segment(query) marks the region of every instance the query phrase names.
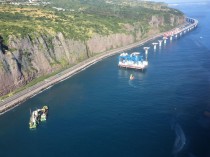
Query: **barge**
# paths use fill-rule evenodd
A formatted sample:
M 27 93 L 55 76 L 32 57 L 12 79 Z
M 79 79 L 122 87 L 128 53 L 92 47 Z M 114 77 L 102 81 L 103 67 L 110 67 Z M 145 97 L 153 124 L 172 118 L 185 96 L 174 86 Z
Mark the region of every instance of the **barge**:
M 143 58 L 142 54 L 141 56 L 139 52 L 134 52 L 130 54 L 126 53 L 121 53 L 119 57 L 119 61 L 118 66 L 124 68 L 138 69 L 142 70 L 148 66 L 148 61 L 143 59 Z

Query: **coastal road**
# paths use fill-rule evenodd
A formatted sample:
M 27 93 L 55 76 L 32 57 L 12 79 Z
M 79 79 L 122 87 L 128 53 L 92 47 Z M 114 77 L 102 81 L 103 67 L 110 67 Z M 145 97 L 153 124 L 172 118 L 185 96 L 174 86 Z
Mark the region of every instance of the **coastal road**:
M 127 46 L 104 52 L 88 59 L 84 61 L 83 61 L 76 65 L 59 73 L 40 82 L 20 92 L 5 99 L 0 102 L 0 114 L 2 114 L 12 108 L 24 101 L 44 90 L 57 83 L 74 75 L 84 69 L 90 66 L 103 59 L 123 51 L 142 45 L 147 42 L 156 38 L 163 36 L 165 32 L 163 32 L 151 37 L 149 37 L 141 41 Z M 184 31 L 189 29 L 195 26 L 197 26 L 198 21 L 196 19 L 196 22 L 192 23 L 188 23 L 178 27 L 178 28 L 182 28 L 181 31 Z

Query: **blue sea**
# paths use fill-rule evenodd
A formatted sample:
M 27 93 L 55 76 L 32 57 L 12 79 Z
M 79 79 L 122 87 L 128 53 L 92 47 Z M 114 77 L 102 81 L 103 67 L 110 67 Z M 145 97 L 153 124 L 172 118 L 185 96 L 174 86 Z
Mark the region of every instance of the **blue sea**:
M 118 62 L 118 55 L 110 57 L 99 62 L 68 79 L 50 88 L 28 100 L 5 114 L 0 116 L 0 157 L 43 157 L 210 157 L 210 41 L 210 31 L 209 27 L 210 21 L 210 3 L 197 3 L 195 4 L 180 4 L 172 6 L 183 11 L 187 16 L 195 18 L 199 20 L 199 24 L 197 28 L 171 41 L 154 51 L 152 47 L 149 50 L 148 58 L 149 64 L 147 70 L 143 71 L 121 69 L 117 66 Z M 49 105 L 49 115 L 47 121 L 42 123 L 34 130 L 30 130 L 28 124 L 30 116 L 30 110 L 34 110 L 44 105 Z M 136 51 L 142 52 L 144 56 L 143 46 L 151 46 L 152 41 L 142 46 L 126 51 L 129 53 Z M 130 74 L 134 75 L 135 79 L 131 81 L 129 79 Z

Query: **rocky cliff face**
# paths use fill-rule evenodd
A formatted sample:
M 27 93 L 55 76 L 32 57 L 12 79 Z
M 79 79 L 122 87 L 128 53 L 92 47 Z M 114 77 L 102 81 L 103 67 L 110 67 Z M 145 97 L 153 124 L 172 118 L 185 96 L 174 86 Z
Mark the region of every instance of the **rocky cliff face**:
M 64 34 L 58 32 L 56 36 L 49 36 L 42 34 L 36 34 L 36 33 L 32 36 L 27 36 L 23 38 L 18 38 L 15 36 L 10 36 L 8 44 L 9 50 L 4 52 L 3 45 L 2 41 L 0 44 L 0 96 L 4 95 L 12 91 L 17 88 L 22 86 L 34 79 L 44 75 L 49 74 L 56 70 L 61 69 L 67 65 L 75 64 L 80 61 L 85 59 L 97 53 L 99 53 L 115 48 L 125 46 L 140 40 L 145 36 L 144 30 L 142 30 L 141 26 L 137 24 L 129 25 L 129 24 L 125 26 L 127 33 L 121 33 L 103 36 L 96 34 L 86 42 L 77 41 L 70 39 L 64 37 Z M 158 17 L 154 16 L 148 21 L 150 26 L 150 27 L 146 35 L 152 35 L 159 32 L 161 26 L 164 26 L 165 22 L 163 17 Z M 184 23 L 184 17 L 171 16 L 170 21 L 170 25 L 173 26 Z

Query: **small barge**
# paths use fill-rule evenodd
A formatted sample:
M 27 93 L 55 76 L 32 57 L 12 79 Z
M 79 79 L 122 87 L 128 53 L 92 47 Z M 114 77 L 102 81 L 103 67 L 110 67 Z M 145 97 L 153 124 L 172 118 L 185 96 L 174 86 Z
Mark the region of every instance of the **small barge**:
M 141 53 L 138 52 L 134 52 L 129 55 L 128 53 L 121 53 L 119 57 L 119 61 L 118 66 L 120 67 L 127 68 L 136 69 L 140 69 L 142 70 L 148 66 L 148 61 L 144 60 L 143 61 L 143 56 L 139 54 Z
M 32 112 L 29 123 L 29 128 L 32 129 L 36 128 L 38 123 L 39 123 L 39 119 L 38 116 L 39 118 L 38 114 L 39 114 L 37 110 L 36 110 Z

